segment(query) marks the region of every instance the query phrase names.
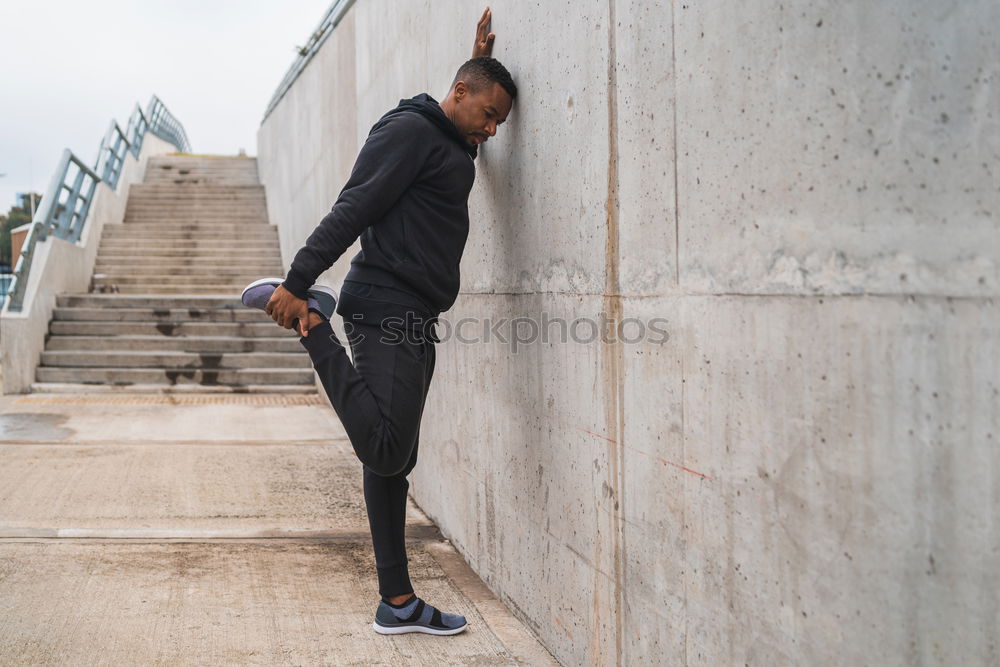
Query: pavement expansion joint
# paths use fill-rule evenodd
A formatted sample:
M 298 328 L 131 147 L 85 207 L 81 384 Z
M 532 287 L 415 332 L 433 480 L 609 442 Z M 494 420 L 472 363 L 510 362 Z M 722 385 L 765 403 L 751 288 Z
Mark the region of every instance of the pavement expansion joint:
M 235 530 L 215 529 L 203 530 L 141 529 L 37 528 L 6 527 L 0 525 L 0 543 L 16 541 L 51 541 L 145 542 L 195 542 L 200 543 L 219 542 L 296 541 L 370 544 L 371 537 L 369 531 L 349 530 L 301 530 L 287 529 L 253 530 L 239 529 Z M 432 543 L 444 541 L 439 529 L 434 525 L 408 524 L 406 538 L 408 542 Z
M 316 394 L 185 394 L 111 395 L 102 394 L 88 395 L 28 395 L 17 399 L 16 404 L 21 405 L 43 404 L 62 405 L 260 405 L 279 406 L 302 405 L 323 405 L 324 401 Z

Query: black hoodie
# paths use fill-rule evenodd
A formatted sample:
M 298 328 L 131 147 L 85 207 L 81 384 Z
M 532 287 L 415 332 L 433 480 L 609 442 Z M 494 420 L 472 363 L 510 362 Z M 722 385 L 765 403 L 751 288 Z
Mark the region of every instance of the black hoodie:
M 303 299 L 309 286 L 343 254 L 360 234 L 362 250 L 353 258 L 346 280 L 384 286 L 414 294 L 436 314 L 448 310 L 456 299 L 460 287 L 459 265 L 469 231 L 468 198 L 475 176 L 475 147 L 470 147 L 436 101 L 425 93 L 402 101 L 375 124 L 359 154 L 350 177 L 330 212 L 323 218 L 295 256 L 284 282 L 286 289 Z

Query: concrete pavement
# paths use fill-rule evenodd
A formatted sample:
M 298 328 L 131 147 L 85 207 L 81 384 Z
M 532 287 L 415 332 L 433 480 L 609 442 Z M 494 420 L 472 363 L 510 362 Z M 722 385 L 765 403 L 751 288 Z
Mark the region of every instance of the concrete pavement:
M 0 664 L 105 664 L 556 665 L 549 654 L 470 569 L 425 515 L 410 502 L 407 531 L 412 577 L 418 594 L 442 609 L 466 615 L 471 626 L 455 637 L 379 636 L 370 627 L 378 593 L 361 485 L 361 469 L 333 411 L 313 395 L 13 395 L 0 399 L 0 617 Z

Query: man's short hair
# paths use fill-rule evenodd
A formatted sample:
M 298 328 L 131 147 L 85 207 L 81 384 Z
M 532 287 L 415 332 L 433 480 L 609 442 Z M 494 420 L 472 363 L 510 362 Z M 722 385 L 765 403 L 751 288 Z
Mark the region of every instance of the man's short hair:
M 466 61 L 459 69 L 453 81 L 452 86 L 460 80 L 465 82 L 472 93 L 476 93 L 494 83 L 499 83 L 504 90 L 509 94 L 512 100 L 517 97 L 517 89 L 508 70 L 497 60 L 488 56 L 480 56 Z

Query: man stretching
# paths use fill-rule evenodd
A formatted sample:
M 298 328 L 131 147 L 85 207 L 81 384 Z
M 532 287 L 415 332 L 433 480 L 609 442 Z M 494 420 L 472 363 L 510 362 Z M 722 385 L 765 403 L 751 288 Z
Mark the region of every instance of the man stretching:
M 468 198 L 475 176 L 474 158 L 480 145 L 494 135 L 509 113 L 517 91 L 508 71 L 490 56 L 494 35 L 489 33 L 490 11 L 488 7 L 479 22 L 473 58 L 461 66 L 442 104 L 425 93 L 402 101 L 374 124 L 340 196 L 295 256 L 285 279 L 256 280 L 243 291 L 243 304 L 264 309 L 281 327 L 295 328 L 363 466 L 364 492 L 381 596 L 372 627 L 382 634 L 417 632 L 445 635 L 460 633 L 467 627 L 464 616 L 440 612 L 415 595 L 408 574 L 405 544 L 405 510 L 409 485 L 406 478 L 417 461 L 419 424 L 435 363 L 435 318 L 454 304 L 460 285 L 459 264 L 469 231 Z M 332 290 L 313 284 L 360 236 L 362 249 L 352 260 L 338 303 Z M 328 322 L 334 311 L 342 316 L 353 355 L 353 365 Z

